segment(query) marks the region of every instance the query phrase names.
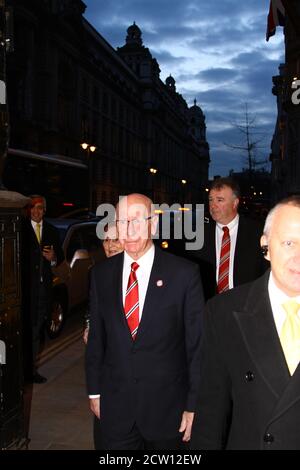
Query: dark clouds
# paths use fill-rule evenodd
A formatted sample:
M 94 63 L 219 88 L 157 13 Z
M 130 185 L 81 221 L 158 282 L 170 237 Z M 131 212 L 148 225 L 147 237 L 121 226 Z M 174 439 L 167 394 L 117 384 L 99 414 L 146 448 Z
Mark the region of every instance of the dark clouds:
M 245 159 L 242 153 L 238 154 L 224 145 L 225 142 L 243 145 L 243 138 L 233 123 L 242 123 L 245 117 L 245 103 L 248 103 L 249 116 L 256 117 L 256 129 L 264 139 L 264 149 L 260 150 L 261 158 L 267 159 L 277 113 L 276 100 L 272 93 L 272 76 L 278 74 L 278 67 L 284 56 L 282 33 L 279 27 L 276 36 L 267 44 L 265 40 L 266 22 L 269 5 L 269 0 L 210 0 L 84 0 L 87 5 L 86 17 L 105 39 L 115 48 L 124 45 L 128 26 L 135 21 L 142 30 L 144 44 L 159 62 L 162 81 L 171 73 L 176 81 L 177 90 L 191 105 L 195 97 L 206 116 L 207 136 L 211 151 L 210 175 L 219 174 L 227 174 L 230 169 L 240 169 L 245 166 Z M 253 135 L 255 141 L 258 135 Z

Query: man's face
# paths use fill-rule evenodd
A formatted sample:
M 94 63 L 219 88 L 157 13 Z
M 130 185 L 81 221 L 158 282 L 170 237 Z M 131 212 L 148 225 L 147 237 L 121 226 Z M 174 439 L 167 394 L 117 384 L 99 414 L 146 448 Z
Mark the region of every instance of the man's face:
M 149 249 L 152 244 L 151 234 L 154 235 L 156 229 L 157 219 L 156 217 L 151 217 L 151 209 L 148 203 L 148 200 L 141 197 L 131 195 L 122 199 L 117 209 L 117 224 L 119 240 L 124 250 L 134 259 L 138 259 Z
M 274 281 L 278 288 L 285 292 L 289 297 L 300 296 L 300 208 L 288 205 L 285 205 L 277 210 L 274 216 L 270 233 L 267 238 L 262 235 L 261 242 L 262 245 L 268 245 L 268 252 L 266 257 L 270 262 Z
M 213 220 L 221 224 L 226 225 L 234 219 L 237 214 L 239 200 L 234 194 L 231 188 L 227 186 L 225 186 L 220 189 L 212 189 L 209 194 L 209 208 L 210 214 Z
M 39 202 L 32 206 L 30 210 L 31 218 L 34 222 L 39 223 L 42 221 L 44 215 L 44 211 L 45 212 L 43 203 Z

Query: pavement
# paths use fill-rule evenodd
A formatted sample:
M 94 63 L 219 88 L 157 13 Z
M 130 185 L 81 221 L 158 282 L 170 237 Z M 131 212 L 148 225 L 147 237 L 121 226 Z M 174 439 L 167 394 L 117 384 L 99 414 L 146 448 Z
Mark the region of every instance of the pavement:
M 28 450 L 93 450 L 93 441 L 92 430 L 93 418 L 88 406 L 88 400 L 85 386 L 84 363 L 84 354 L 85 346 L 82 339 L 82 330 L 54 346 L 47 349 L 46 356 L 41 355 L 39 373 L 49 380 L 44 384 L 35 384 L 26 388 L 24 395 L 26 423 L 30 440 Z

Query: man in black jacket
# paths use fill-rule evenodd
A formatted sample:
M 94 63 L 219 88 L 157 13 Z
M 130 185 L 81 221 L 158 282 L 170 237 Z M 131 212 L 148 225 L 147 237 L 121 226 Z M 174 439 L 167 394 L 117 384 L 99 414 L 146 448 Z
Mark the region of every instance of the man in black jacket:
M 199 354 L 203 306 L 204 302 L 200 277 L 197 265 L 154 247 L 151 237 L 155 232 L 157 220 L 148 197 L 138 194 L 131 194 L 121 200 L 117 208 L 117 224 L 120 240 L 125 252 L 112 257 L 95 266 L 91 273 L 90 326 L 86 359 L 87 385 L 91 408 L 95 416 L 95 445 L 97 450 L 174 449 L 183 448 L 189 442 L 200 373 L 199 364 Z
M 25 223 L 23 245 L 25 278 L 24 281 L 25 286 L 23 294 L 25 299 L 25 303 L 30 319 L 25 319 L 30 321 L 32 341 L 32 381 L 35 383 L 44 383 L 47 379 L 38 373 L 36 367 L 36 360 L 40 345 L 40 339 L 45 322 L 50 312 L 51 306 L 52 278 L 53 280 L 52 267 L 59 265 L 64 259 L 63 253 L 60 243 L 58 230 L 43 219 L 46 209 L 46 202 L 45 198 L 39 195 L 33 195 L 31 199 L 30 207 L 28 209 L 28 218 Z
M 238 211 L 240 192 L 238 184 L 230 178 L 218 178 L 212 184 L 209 194 L 209 208 L 211 219 L 208 224 L 204 224 L 204 247 L 194 255 L 199 259 L 205 296 L 207 300 L 216 294 L 253 280 L 262 275 L 268 267 L 268 265 L 261 254 L 260 243 L 263 227 L 259 222 L 239 215 Z M 227 252 L 223 250 L 225 230 L 227 230 Z
M 198 391 L 198 400 L 192 434 L 192 448 L 204 450 L 300 450 L 300 345 L 300 196 L 292 196 L 277 204 L 270 212 L 265 223 L 264 234 L 261 238 L 262 250 L 272 269 L 256 280 L 214 297 L 207 304 L 204 316 L 204 325 L 200 366 L 201 379 Z

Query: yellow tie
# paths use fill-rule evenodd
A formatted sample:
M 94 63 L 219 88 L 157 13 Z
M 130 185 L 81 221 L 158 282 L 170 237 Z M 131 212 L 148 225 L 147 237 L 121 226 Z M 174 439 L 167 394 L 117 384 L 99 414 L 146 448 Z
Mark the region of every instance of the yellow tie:
M 292 299 L 282 304 L 282 305 L 286 313 L 286 318 L 283 324 L 280 337 L 281 344 L 283 349 L 290 373 L 292 376 L 298 365 L 300 358 L 300 320 L 297 314 L 300 307 L 299 303 Z
M 41 228 L 39 223 L 37 223 L 36 226 L 36 235 L 39 245 L 41 241 L 41 233 L 40 228 Z

